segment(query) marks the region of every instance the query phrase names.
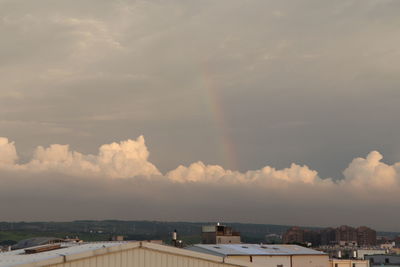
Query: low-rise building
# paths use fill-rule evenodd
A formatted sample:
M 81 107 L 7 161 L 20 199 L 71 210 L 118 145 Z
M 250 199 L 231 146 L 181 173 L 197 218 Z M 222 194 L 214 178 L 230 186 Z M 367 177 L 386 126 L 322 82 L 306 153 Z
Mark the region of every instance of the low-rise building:
M 382 255 L 377 254 L 375 255 L 366 255 L 365 258 L 367 260 L 370 262 L 370 266 L 389 266 L 393 267 L 400 266 L 400 255 L 386 254 L 380 254 Z
M 208 254 L 223 257 L 227 259 L 232 259 L 249 263 L 253 263 L 268 267 L 329 267 L 329 259 L 328 255 L 322 252 L 296 245 L 276 245 L 242 244 L 226 244 L 212 245 L 200 244 L 186 248 L 189 250 Z
M 145 242 L 104 242 L 78 243 L 63 243 L 53 244 L 30 248 L 0 253 L 0 267 L 175 267 L 179 266 L 186 267 L 263 267 L 259 265 L 213 255 L 186 250 L 168 246 Z
M 370 255 L 374 255 L 387 254 L 389 250 L 377 248 L 365 248 L 363 249 L 357 249 L 356 251 L 358 260 L 359 259 L 366 259 L 366 256 Z
M 226 226 L 227 225 L 222 225 L 218 223 L 217 225 L 213 225 L 205 226 L 202 227 L 202 243 L 205 244 L 240 244 L 241 240 L 240 233 L 233 230 L 232 227 Z
M 355 259 L 364 260 L 365 256 L 365 255 L 384 254 L 388 253 L 389 250 L 382 249 L 378 247 L 363 248 L 359 248 L 354 246 L 341 246 L 338 245 L 334 246 L 322 246 L 318 248 L 318 249 L 327 253 L 331 258 L 348 259 Z

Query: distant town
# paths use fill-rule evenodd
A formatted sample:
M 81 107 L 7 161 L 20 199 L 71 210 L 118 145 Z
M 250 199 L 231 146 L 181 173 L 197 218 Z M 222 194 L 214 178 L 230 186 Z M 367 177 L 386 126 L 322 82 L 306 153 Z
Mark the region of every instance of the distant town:
M 333 228 L 313 228 L 293 226 L 253 224 L 225 223 L 158 222 L 154 221 L 75 221 L 72 222 L 0 222 L 0 267 L 13 266 L 93 266 L 91 265 L 78 265 L 84 262 L 99 261 L 99 255 L 108 261 L 108 265 L 92 265 L 113 267 L 126 266 L 192 266 L 190 265 L 157 265 L 144 263 L 137 265 L 123 265 L 121 261 L 115 261 L 115 254 L 133 251 L 126 259 L 126 264 L 136 261 L 134 252 L 152 253 L 154 260 L 158 257 L 165 259 L 173 255 L 176 261 L 188 262 L 188 258 L 199 266 L 207 266 L 211 262 L 224 266 L 319 267 L 362 267 L 385 266 L 400 266 L 400 233 L 379 232 L 366 226 L 353 227 L 344 225 Z M 61 260 L 59 255 L 71 255 L 71 264 L 66 258 L 62 260 L 64 265 L 49 264 L 49 256 L 56 263 Z M 82 253 L 89 250 L 92 254 Z

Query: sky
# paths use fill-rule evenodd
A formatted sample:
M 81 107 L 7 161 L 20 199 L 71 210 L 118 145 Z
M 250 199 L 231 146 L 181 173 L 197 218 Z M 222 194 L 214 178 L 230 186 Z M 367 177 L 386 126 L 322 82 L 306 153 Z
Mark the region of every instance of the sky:
M 42 0 L 0 0 L 0 221 L 27 220 L 122 219 L 186 221 L 225 221 L 323 226 L 350 225 L 366 225 L 382 230 L 400 231 L 398 209 L 400 202 L 400 155 L 398 115 L 400 111 L 400 0 L 297 1 L 247 0 L 192 1 L 126 0 L 111 1 L 99 0 L 62 1 Z

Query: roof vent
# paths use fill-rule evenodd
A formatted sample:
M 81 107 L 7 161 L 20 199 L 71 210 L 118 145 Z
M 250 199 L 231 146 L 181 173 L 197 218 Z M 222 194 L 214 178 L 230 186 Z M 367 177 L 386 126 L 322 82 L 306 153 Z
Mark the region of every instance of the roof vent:
M 25 249 L 25 253 L 28 254 L 33 254 L 42 252 L 49 251 L 61 248 L 61 245 L 59 244 L 47 244 L 49 245 L 38 246 Z

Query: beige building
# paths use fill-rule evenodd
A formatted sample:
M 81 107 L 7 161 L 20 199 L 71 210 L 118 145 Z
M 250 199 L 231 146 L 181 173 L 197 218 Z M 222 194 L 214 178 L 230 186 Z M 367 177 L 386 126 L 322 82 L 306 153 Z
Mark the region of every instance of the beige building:
M 205 226 L 202 227 L 202 243 L 205 244 L 240 244 L 241 240 L 240 233 L 233 230 L 232 227 L 221 225 L 218 223 L 217 225 L 213 225 Z
M 270 245 L 248 244 L 222 244 L 214 245 L 200 244 L 186 248 L 193 251 L 210 254 L 211 255 L 223 257 L 227 259 L 232 259 L 249 263 L 253 263 L 268 267 L 329 267 L 329 259 L 328 255 L 322 252 L 295 245 Z
M 366 249 L 357 249 L 356 251 L 357 259 L 365 259 L 365 256 L 369 255 L 386 254 L 388 253 L 388 250 L 382 249 L 372 249 L 374 248 L 369 249 L 365 248 Z
M 26 249 L 16 250 L 8 252 L 0 253 L 0 267 L 193 267 L 263 267 L 259 265 L 212 255 L 190 251 L 173 247 L 145 242 L 96 242 L 92 243 L 62 243 L 59 245 L 47 245 Z M 57 249 L 45 251 L 52 246 Z
M 328 266 L 333 267 L 370 267 L 369 261 L 367 260 L 362 260 L 344 259 L 330 259 L 329 261 L 330 265 Z

